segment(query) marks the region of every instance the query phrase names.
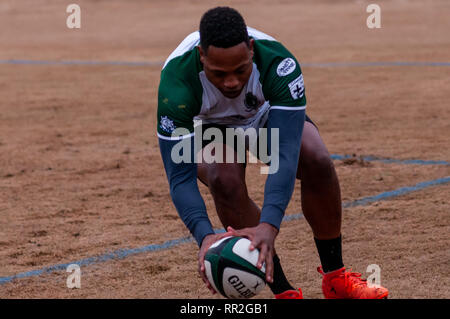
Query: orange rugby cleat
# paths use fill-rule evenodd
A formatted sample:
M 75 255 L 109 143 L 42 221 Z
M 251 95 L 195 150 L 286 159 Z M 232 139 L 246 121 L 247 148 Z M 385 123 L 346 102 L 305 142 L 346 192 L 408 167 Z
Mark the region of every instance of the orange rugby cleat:
M 275 295 L 275 299 L 303 299 L 303 297 L 301 289 L 298 289 L 298 291 L 296 290 L 288 290 L 282 293 Z
M 366 280 L 361 278 L 361 274 L 348 271 L 347 273 L 345 270 L 345 266 L 339 269 L 328 273 L 323 273 L 322 267 L 318 267 L 317 271 L 323 275 L 322 288 L 323 293 L 326 299 L 386 299 L 388 295 L 388 291 L 385 287 L 377 286 L 369 287 Z

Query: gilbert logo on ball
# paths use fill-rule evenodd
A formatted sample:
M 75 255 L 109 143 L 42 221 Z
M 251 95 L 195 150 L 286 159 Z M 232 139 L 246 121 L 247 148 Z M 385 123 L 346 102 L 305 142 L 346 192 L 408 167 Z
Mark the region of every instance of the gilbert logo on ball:
M 265 279 L 265 264 L 260 270 L 256 266 L 260 252 L 256 249 L 250 252 L 249 247 L 251 243 L 248 239 L 240 237 L 235 237 L 231 236 L 222 239 L 211 245 L 205 256 L 205 271 L 208 279 L 215 290 L 219 292 L 225 297 L 235 299 L 250 298 L 255 296 L 262 291 L 266 284 Z

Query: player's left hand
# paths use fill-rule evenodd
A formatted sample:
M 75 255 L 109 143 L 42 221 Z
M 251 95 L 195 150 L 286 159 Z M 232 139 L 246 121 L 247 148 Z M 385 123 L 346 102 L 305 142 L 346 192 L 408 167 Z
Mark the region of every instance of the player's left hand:
M 259 257 L 257 263 L 257 267 L 261 269 L 264 261 L 265 262 L 266 276 L 266 281 L 272 284 L 273 280 L 273 263 L 274 249 L 275 239 L 279 231 L 278 229 L 271 225 L 267 223 L 261 223 L 255 227 L 251 227 L 238 230 L 233 229 L 232 227 L 228 227 L 227 230 L 229 232 L 234 236 L 238 236 L 247 238 L 251 241 L 250 250 L 259 249 Z
M 231 235 L 230 231 L 226 233 L 214 234 L 210 234 L 204 237 L 204 238 L 200 247 L 198 255 L 198 271 L 202 279 L 212 294 L 215 294 L 216 292 L 212 286 L 210 282 L 209 282 L 205 272 L 205 264 L 204 266 L 205 256 L 207 251 L 212 244 L 221 239 L 228 236 L 232 236 Z

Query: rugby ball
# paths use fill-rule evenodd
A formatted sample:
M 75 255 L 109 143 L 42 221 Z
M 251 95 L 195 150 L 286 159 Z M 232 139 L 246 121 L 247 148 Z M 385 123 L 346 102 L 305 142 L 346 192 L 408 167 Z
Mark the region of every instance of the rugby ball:
M 256 249 L 251 252 L 249 248 L 251 243 L 247 238 L 230 236 L 221 239 L 210 246 L 205 256 L 205 270 L 207 278 L 215 290 L 227 298 L 234 299 L 245 299 L 253 297 L 260 293 L 266 285 L 265 278 L 265 263 L 259 270 L 256 266 L 260 252 Z

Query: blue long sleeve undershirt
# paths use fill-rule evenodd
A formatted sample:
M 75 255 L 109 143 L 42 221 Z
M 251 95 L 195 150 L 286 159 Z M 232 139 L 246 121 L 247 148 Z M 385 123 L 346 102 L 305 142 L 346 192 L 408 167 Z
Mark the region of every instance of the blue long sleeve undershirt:
M 275 149 L 272 149 L 271 140 L 271 136 L 272 128 L 279 128 L 279 166 L 277 172 L 268 175 L 265 185 L 264 196 L 264 201 L 261 213 L 260 222 L 265 222 L 270 224 L 279 229 L 286 209 L 291 198 L 294 189 L 300 151 L 302 134 L 304 125 L 305 115 L 305 110 L 281 110 L 275 109 L 270 111 L 267 124 L 268 132 L 268 145 L 272 155 Z
M 197 181 L 197 164 L 193 162 L 194 154 L 194 137 L 188 137 L 189 141 L 186 140 L 182 142 L 190 143 L 191 149 L 191 163 L 185 163 L 183 162 L 178 164 L 173 162 L 171 156 L 171 151 L 173 146 L 181 141 L 165 140 L 159 138 L 159 142 L 160 150 L 164 164 L 170 187 L 170 191 L 171 197 L 179 215 L 186 226 L 194 237 L 200 247 L 202 240 L 206 235 L 214 233 L 212 226 L 207 214 L 206 207 L 199 191 Z

